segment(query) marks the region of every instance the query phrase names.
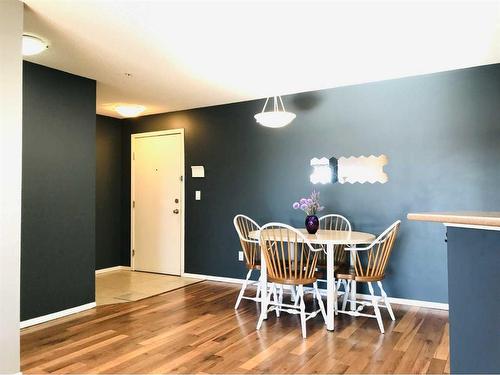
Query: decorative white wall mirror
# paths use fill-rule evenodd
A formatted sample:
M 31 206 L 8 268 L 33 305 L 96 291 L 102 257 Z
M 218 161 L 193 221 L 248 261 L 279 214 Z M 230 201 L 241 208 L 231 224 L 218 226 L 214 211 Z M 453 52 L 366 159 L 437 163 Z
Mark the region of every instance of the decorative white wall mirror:
M 368 157 L 362 156 L 356 157 L 352 156 L 347 158 L 343 157 L 338 158 L 333 157 L 329 159 L 325 157 L 321 158 L 315 158 L 311 159 L 310 164 L 313 168 L 313 172 L 310 176 L 310 181 L 314 184 L 322 184 L 338 182 L 342 184 L 347 183 L 385 183 L 389 180 L 383 169 L 388 162 L 388 158 L 384 155 L 376 156 L 372 155 Z

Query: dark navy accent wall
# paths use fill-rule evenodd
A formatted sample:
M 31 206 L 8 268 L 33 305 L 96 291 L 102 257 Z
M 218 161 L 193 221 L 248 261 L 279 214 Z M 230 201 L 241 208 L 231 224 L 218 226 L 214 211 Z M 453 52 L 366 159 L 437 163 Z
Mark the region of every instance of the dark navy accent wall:
M 21 321 L 95 301 L 94 281 L 95 277 L 95 193 L 96 155 L 95 124 L 95 81 L 24 61 L 23 70 L 23 156 L 22 186 L 21 293 Z
M 119 119 L 98 115 L 96 119 L 96 269 L 101 269 L 122 265 L 121 234 L 121 208 L 122 150 L 122 140 L 121 135 L 122 123 Z
M 389 266 L 386 288 L 390 296 L 447 303 L 446 247 L 444 241 L 444 227 L 419 223 L 410 223 L 405 219 L 408 212 L 430 211 L 489 210 L 500 207 L 498 166 L 500 162 L 500 64 L 306 93 L 283 97 L 287 108 L 298 115 L 290 126 L 279 129 L 268 129 L 257 124 L 252 116 L 263 108 L 263 100 L 245 102 L 143 117 L 123 121 L 123 238 L 124 260 L 129 262 L 130 230 L 129 223 L 130 203 L 130 133 L 185 128 L 186 172 L 186 272 L 240 278 L 244 276 L 244 267 L 238 260 L 239 244 L 232 223 L 233 215 L 240 213 L 248 214 L 262 224 L 272 220 L 303 226 L 304 216 L 291 208 L 291 203 L 315 188 L 320 191 L 327 211 L 343 214 L 351 220 L 354 229 L 378 234 L 395 220 L 402 219 L 401 231 Z M 334 184 L 314 186 L 309 183 L 310 158 L 371 155 L 388 155 L 389 163 L 385 168 L 389 176 L 387 184 Z M 189 169 L 191 165 L 205 165 L 206 179 L 191 179 Z M 202 201 L 194 201 L 194 190 L 202 190 Z

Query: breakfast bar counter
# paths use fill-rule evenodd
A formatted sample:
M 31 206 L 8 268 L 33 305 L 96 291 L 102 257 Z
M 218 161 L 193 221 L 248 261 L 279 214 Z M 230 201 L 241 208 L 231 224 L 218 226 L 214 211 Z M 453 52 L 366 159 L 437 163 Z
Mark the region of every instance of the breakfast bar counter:
M 443 223 L 448 226 L 463 227 L 474 227 L 477 229 L 481 229 L 476 227 L 489 227 L 483 229 L 500 230 L 500 212 L 491 212 L 469 211 L 467 212 L 439 212 L 417 213 L 411 213 L 407 215 L 409 220 L 439 222 Z
M 408 213 L 408 220 L 435 222 L 443 223 L 447 229 L 448 287 L 450 338 L 450 369 L 452 373 L 500 373 L 500 212 L 438 212 L 434 213 Z

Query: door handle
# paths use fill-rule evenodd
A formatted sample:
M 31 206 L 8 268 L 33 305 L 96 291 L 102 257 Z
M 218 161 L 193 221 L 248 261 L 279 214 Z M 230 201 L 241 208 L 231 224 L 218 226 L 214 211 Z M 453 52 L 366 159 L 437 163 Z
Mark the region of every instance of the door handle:
M 173 212 L 175 214 L 179 214 L 179 209 L 174 209 Z

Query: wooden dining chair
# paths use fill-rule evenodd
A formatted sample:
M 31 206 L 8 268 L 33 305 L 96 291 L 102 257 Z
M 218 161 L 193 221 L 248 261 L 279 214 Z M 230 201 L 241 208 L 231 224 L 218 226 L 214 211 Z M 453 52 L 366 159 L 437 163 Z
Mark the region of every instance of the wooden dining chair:
M 352 230 L 351 224 L 348 219 L 341 215 L 337 214 L 329 214 L 323 216 L 319 218 L 319 230 L 331 230 L 346 231 L 351 232 Z M 347 264 L 347 254 L 344 250 L 345 245 L 335 245 L 334 250 L 334 255 L 335 265 Z M 326 254 L 324 253 L 318 258 L 318 265 L 326 268 Z
M 256 301 L 260 301 L 260 283 L 251 281 L 251 275 L 254 270 L 260 271 L 261 262 L 260 257 L 260 251 L 259 240 L 253 239 L 249 237 L 249 232 L 260 230 L 260 226 L 253 220 L 247 216 L 239 214 L 234 217 L 233 222 L 239 238 L 244 257 L 245 264 L 248 270 L 247 274 L 240 291 L 234 308 L 237 310 L 242 299 L 246 299 Z M 248 285 L 254 285 L 257 284 L 257 292 L 255 297 L 245 296 L 244 294 Z
M 355 260 L 354 265 L 350 267 L 345 267 L 337 271 L 336 276 L 337 279 L 346 281 L 346 288 L 343 301 L 342 308 L 339 312 L 355 316 L 363 316 L 376 318 L 381 333 L 385 333 L 380 311 L 380 307 L 386 307 L 392 320 L 395 320 L 394 314 L 385 291 L 382 284 L 389 259 L 393 249 L 396 237 L 398 233 L 401 221 L 399 220 L 395 222 L 373 241 L 370 245 L 363 247 L 354 247 L 346 248 L 345 250 L 352 252 Z M 349 291 L 352 281 L 367 283 L 371 297 L 370 301 L 349 300 Z M 373 306 L 375 314 L 372 315 L 361 312 L 365 306 Z M 346 306 L 348 301 L 360 305 L 353 311 L 347 311 Z M 376 296 L 371 283 L 376 282 L 381 292 L 381 296 Z
M 315 317 L 320 311 L 326 323 L 326 315 L 323 303 L 317 285 L 316 268 L 318 257 L 322 249 L 315 249 L 303 234 L 291 226 L 280 223 L 268 223 L 261 228 L 260 242 L 266 266 L 268 282 L 272 283 L 272 292 L 264 302 L 257 325 L 259 330 L 267 312 L 276 311 L 278 316 L 281 311 L 294 314 L 300 314 L 302 335 L 306 339 L 306 321 Z M 305 311 L 304 285 L 312 284 L 319 308 L 311 313 Z M 282 289 L 283 285 L 297 287 L 296 301 L 293 305 L 283 303 L 282 296 L 278 298 L 276 291 L 277 285 Z
M 352 230 L 351 224 L 347 218 L 338 214 L 328 214 L 319 218 L 319 230 L 334 230 L 351 232 Z M 339 245 L 334 245 L 334 257 L 335 271 L 342 267 L 344 267 L 349 263 L 348 254 L 344 249 L 347 245 Z M 326 282 L 326 274 L 327 268 L 326 251 L 322 251 L 318 256 L 318 262 L 317 266 L 318 272 L 318 281 Z M 344 286 L 345 291 L 345 285 L 344 281 L 339 281 L 335 289 L 336 295 L 335 300 L 337 300 L 337 295 L 339 292 L 341 282 Z M 337 305 L 335 305 L 335 310 L 337 313 Z

